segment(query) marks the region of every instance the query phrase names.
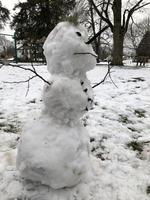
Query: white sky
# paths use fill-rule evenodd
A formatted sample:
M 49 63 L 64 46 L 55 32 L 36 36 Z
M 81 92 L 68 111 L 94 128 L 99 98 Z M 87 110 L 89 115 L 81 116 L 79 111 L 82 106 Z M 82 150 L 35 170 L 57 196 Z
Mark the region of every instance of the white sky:
M 9 8 L 10 13 L 13 14 L 13 9 L 16 3 L 17 4 L 19 1 L 22 2 L 26 0 L 1 0 L 3 6 L 5 6 L 8 10 Z M 4 30 L 1 31 L 1 33 L 12 34 L 14 33 L 14 30 L 11 30 L 9 26 L 9 22 L 8 22 Z
M 7 7 L 9 10 L 12 10 L 15 4 L 19 2 L 19 0 L 1 0 L 3 6 Z

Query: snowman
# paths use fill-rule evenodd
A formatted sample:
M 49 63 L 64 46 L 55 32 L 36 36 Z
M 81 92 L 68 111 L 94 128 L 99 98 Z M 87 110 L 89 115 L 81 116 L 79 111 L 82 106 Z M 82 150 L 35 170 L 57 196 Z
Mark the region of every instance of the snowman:
M 79 25 L 75 25 L 68 22 L 60 22 L 48 36 L 43 47 L 47 63 L 47 68 L 51 75 L 50 85 L 46 84 L 44 87 L 43 96 L 44 107 L 40 118 L 35 121 L 31 122 L 22 134 L 18 148 L 17 161 L 17 170 L 18 168 L 22 180 L 42 184 L 40 185 L 45 185 L 55 190 L 74 187 L 82 182 L 86 177 L 90 167 L 89 156 L 89 150 L 88 146 L 89 142 L 89 137 L 86 129 L 81 122 L 81 118 L 88 110 L 92 108 L 93 100 L 93 95 L 89 80 L 87 79 L 86 72 L 94 68 L 96 61 L 96 56 L 91 45 L 86 43 L 88 40 L 88 36 L 85 29 Z

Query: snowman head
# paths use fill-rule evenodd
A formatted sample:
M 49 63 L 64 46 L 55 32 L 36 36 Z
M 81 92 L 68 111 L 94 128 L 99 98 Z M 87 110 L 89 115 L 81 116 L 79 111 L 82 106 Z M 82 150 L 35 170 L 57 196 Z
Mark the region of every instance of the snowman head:
M 88 40 L 88 36 L 85 29 L 82 27 L 78 25 L 74 25 L 68 22 L 62 22 L 58 24 L 48 36 L 43 46 L 44 51 L 44 55 L 45 55 L 48 67 L 48 71 L 52 74 L 60 74 L 68 76 L 77 75 L 93 69 L 96 64 L 96 55 L 92 48 L 93 47 L 89 44 L 85 44 Z

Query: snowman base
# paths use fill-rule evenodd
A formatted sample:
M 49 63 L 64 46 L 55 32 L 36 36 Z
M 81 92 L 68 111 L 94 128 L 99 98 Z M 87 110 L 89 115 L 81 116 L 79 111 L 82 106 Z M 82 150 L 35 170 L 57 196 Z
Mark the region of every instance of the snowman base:
M 44 185 L 39 182 L 34 182 L 30 180 L 26 180 L 20 177 L 19 171 L 18 171 L 14 169 L 10 169 L 6 171 L 5 171 L 4 175 L 1 181 L 0 190 L 0 199 L 5 200 L 87 200 L 89 199 L 89 195 L 87 191 L 89 191 L 88 184 L 89 180 L 85 180 L 85 182 L 82 182 L 77 185 L 73 187 L 64 188 L 60 189 L 54 189 L 46 185 Z

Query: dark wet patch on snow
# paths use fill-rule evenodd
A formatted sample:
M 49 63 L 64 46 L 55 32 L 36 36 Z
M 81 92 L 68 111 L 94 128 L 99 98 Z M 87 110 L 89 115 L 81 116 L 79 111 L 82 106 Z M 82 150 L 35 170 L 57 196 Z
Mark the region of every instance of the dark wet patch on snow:
M 140 82 L 138 81 L 142 82 L 146 80 L 142 77 L 136 77 L 131 79 L 130 79 L 126 82 Z
M 0 116 L 0 130 L 3 132 L 9 133 L 13 133 L 17 134 L 21 132 L 21 123 L 18 118 L 18 117 L 14 115 L 6 117 L 7 116 L 3 115 L 3 112 Z
M 127 115 L 124 115 L 120 114 L 119 117 L 118 121 L 124 124 L 131 124 L 134 123 L 130 120 L 129 119 Z
M 134 113 L 138 118 L 145 118 L 146 116 L 145 115 L 146 111 L 143 109 L 136 109 L 135 108 Z
M 147 186 L 146 192 L 148 193 L 146 194 L 150 194 L 150 186 Z
M 143 150 L 143 144 L 139 142 L 136 141 L 132 141 L 128 143 L 127 146 L 127 147 L 132 149 L 133 151 L 137 151 L 138 155 L 139 153 L 140 155 Z

